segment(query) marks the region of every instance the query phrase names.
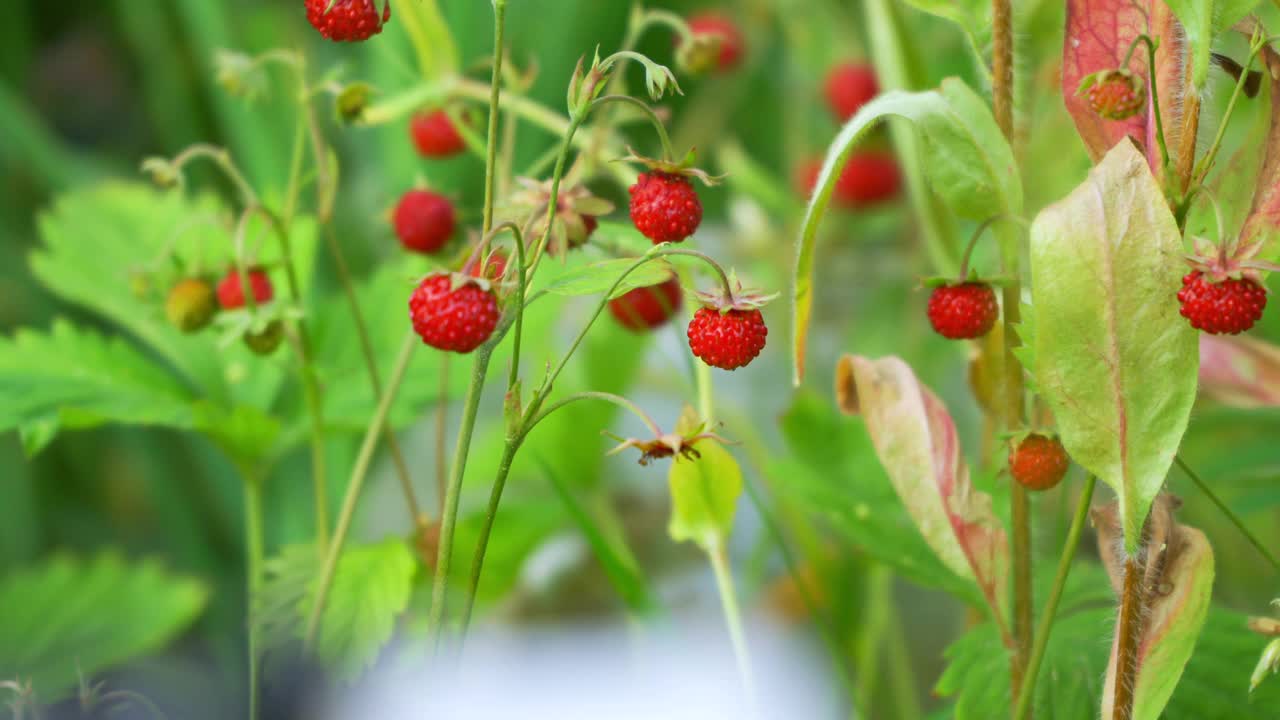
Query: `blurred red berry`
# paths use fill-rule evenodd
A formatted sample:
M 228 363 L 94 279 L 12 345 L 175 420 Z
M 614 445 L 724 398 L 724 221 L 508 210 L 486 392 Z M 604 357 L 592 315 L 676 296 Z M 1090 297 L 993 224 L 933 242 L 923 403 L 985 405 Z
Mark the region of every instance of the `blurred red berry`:
M 686 176 L 656 171 L 640 174 L 635 184 L 630 187 L 630 215 L 636 228 L 655 243 L 683 241 L 695 232 L 702 220 L 702 205 L 695 190 Z
M 691 352 L 708 365 L 726 370 L 734 370 L 750 363 L 765 347 L 768 332 L 761 313 L 758 309 L 721 311 L 717 308 L 703 307 L 696 312 L 687 329 L 687 335 Z
M 1194 328 L 1213 334 L 1237 334 L 1248 330 L 1261 318 L 1267 301 L 1265 289 L 1251 278 L 1227 279 L 1220 282 L 1213 282 L 1197 269 L 1183 277 L 1183 288 L 1176 294 L 1181 306 L 1180 312 Z
M 1091 109 L 1101 117 L 1111 120 L 1125 120 L 1134 116 L 1145 106 L 1146 96 L 1145 88 L 1138 77 L 1128 72 L 1116 71 L 1108 71 L 1095 76 L 1097 80 L 1087 89 L 1087 96 Z
M 867 150 L 855 154 L 849 158 L 833 190 L 832 200 L 837 206 L 847 208 L 861 208 L 877 204 L 896 197 L 901 188 L 901 174 L 896 160 L 889 152 L 877 150 Z M 796 169 L 795 182 L 801 194 L 807 196 L 812 193 L 823 166 L 822 160 L 814 159 L 803 163 Z
M 245 306 L 246 299 L 242 289 L 240 273 L 237 268 L 232 267 L 218 285 L 217 292 L 219 303 L 224 309 L 231 310 Z M 252 268 L 247 270 L 248 279 L 256 304 L 263 304 L 269 302 L 273 296 L 273 289 L 269 278 L 265 271 L 259 268 Z
M 499 315 L 498 302 L 493 292 L 480 285 L 476 279 L 444 273 L 436 273 L 426 277 L 413 292 L 409 301 L 410 315 L 413 327 L 424 343 L 438 349 L 459 353 L 470 353 L 490 338 L 498 323 Z
M 692 16 L 688 20 L 688 24 L 694 36 L 715 36 L 719 43 L 715 69 L 719 72 L 726 72 L 735 68 L 742 62 L 744 41 L 742 34 L 735 22 L 723 14 L 713 11 L 709 11 Z
M 443 158 L 458 154 L 465 149 L 465 142 L 449 115 L 443 110 L 417 113 L 410 122 L 410 130 L 413 141 L 420 155 L 429 158 Z
M 425 190 L 411 190 L 404 194 L 394 211 L 393 222 L 396 234 L 406 249 L 421 253 L 434 253 L 446 245 L 455 228 L 455 213 L 451 202 L 441 195 Z
M 624 327 L 633 331 L 642 331 L 658 327 L 667 322 L 682 305 L 682 290 L 677 278 L 673 276 L 662 283 L 645 287 L 636 288 L 610 301 L 608 305 L 611 314 Z
M 981 282 L 965 282 L 934 288 L 928 302 L 927 315 L 934 330 L 947 339 L 971 339 L 983 336 L 991 330 L 997 320 L 999 313 L 995 292 L 989 284 Z
M 825 92 L 828 105 L 837 119 L 842 122 L 846 121 L 856 114 L 859 109 L 879 93 L 878 83 L 873 68 L 868 64 L 848 62 L 836 65 L 829 71 L 825 84 Z
M 390 2 L 383 0 L 383 13 L 379 15 L 375 0 L 305 0 L 305 7 L 308 20 L 326 39 L 339 42 L 362 41 L 381 32 L 382 27 L 390 18 Z

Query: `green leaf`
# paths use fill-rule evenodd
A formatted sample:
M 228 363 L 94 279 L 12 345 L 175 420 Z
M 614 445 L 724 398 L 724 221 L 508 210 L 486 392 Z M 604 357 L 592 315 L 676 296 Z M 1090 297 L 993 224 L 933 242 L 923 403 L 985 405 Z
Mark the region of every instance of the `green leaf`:
M 743 490 L 743 477 L 737 462 L 729 452 L 715 440 L 696 441 L 692 447 L 698 454 L 693 457 L 674 457 L 669 469 L 668 478 L 672 504 L 672 511 L 668 526 L 668 534 L 677 542 L 692 540 L 707 551 L 721 545 L 731 532 L 737 501 Z
M 944 200 L 955 215 L 980 222 L 998 215 L 1020 216 L 1023 202 L 1021 182 L 1012 152 L 984 100 L 957 78 L 946 79 L 938 90 L 914 93 L 890 91 L 869 102 L 844 126 L 829 149 L 805 216 L 797 245 L 793 295 L 795 332 L 793 355 L 796 384 L 803 378 L 807 334 L 813 299 L 812 281 L 817 231 L 841 171 L 863 137 L 883 120 L 894 115 L 910 120 L 919 132 L 924 147 L 925 171 L 935 192 Z
M 637 262 L 636 258 L 620 258 L 569 269 L 544 288 L 549 293 L 562 296 L 577 296 L 607 293 L 621 274 Z M 614 298 L 636 288 L 659 284 L 670 278 L 673 271 L 665 261 L 656 260 L 647 262 L 627 274 L 609 297 Z
M 168 370 L 164 369 L 122 340 L 105 338 L 57 319 L 47 333 L 22 328 L 9 338 L 0 337 L 0 430 L 21 428 L 28 451 L 41 449 L 60 429 L 88 427 L 109 422 L 189 428 L 194 425 L 191 394 Z
M 1009 557 L 1007 533 L 994 514 L 991 497 L 972 486 L 954 422 L 939 398 L 920 382 L 907 364 L 895 356 L 873 361 L 859 356 L 844 356 L 838 365 L 836 385 L 841 410 L 864 417 L 878 457 L 925 541 L 951 571 L 977 583 L 997 624 L 1007 632 Z
M 1197 529 L 1182 525 L 1168 544 L 1162 573 L 1143 613 L 1142 633 L 1138 648 L 1136 686 L 1134 692 L 1133 720 L 1158 720 L 1175 689 L 1199 637 L 1208 613 L 1214 575 L 1214 561 L 1212 549 L 1205 535 Z M 1108 666 L 1101 707 L 1101 717 L 1112 716 L 1116 665 L 1116 650 L 1114 646 Z
M 965 33 L 973 49 L 981 57 L 980 49 L 986 47 L 990 40 L 991 30 L 991 3 L 980 0 L 905 0 L 906 3 L 923 11 L 949 20 L 957 24 Z
M 117 552 L 103 552 L 89 561 L 59 554 L 37 566 L 16 572 L 0 580 L 0 678 L 30 680 L 43 702 L 58 700 L 76 685 L 82 672 L 85 678 L 164 647 L 195 621 L 204 608 L 209 594 L 202 582 L 168 573 L 157 561 L 128 562 Z
M 1167 5 L 1181 23 L 1186 44 L 1188 45 L 1192 68 L 1191 81 L 1196 92 L 1202 90 L 1206 83 L 1212 45 L 1215 38 L 1241 20 L 1258 4 L 1259 0 L 1166 0 Z
M 459 64 L 457 48 L 449 28 L 440 11 L 437 0 L 390 0 L 396 21 L 393 25 L 402 28 L 409 37 L 417 57 L 421 74 L 424 79 L 431 80 L 445 76 L 456 70 Z
M 1053 411 L 1065 446 L 1072 458 L 1112 487 L 1119 497 L 1127 552 L 1137 551 L 1143 521 L 1166 476 L 1189 419 L 1197 382 L 1197 333 L 1179 316 L 1175 298 L 1184 270 L 1181 239 L 1165 201 L 1144 160 L 1128 141 L 1121 141 L 1091 173 L 1089 179 L 1064 200 L 1040 213 L 1031 230 L 1032 315 L 1035 326 L 1035 382 Z

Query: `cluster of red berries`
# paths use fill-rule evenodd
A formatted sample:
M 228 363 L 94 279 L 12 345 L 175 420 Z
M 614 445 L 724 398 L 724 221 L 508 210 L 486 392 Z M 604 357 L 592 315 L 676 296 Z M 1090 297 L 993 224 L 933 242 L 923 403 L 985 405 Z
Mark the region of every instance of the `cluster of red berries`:
M 305 8 L 308 21 L 327 39 L 338 42 L 356 42 L 365 40 L 381 32 L 382 26 L 390 20 L 390 0 L 381 0 L 384 9 L 380 15 L 375 0 L 305 0 Z
M 1183 277 L 1183 288 L 1176 294 L 1181 306 L 1180 312 L 1194 328 L 1213 334 L 1238 334 L 1249 329 L 1261 318 L 1267 301 L 1265 289 L 1254 280 L 1248 277 L 1228 278 L 1219 282 L 1212 282 L 1202 271 L 1194 270 Z
M 165 314 L 172 325 L 187 334 L 199 332 L 212 322 L 219 309 L 230 311 L 245 307 L 247 300 L 239 269 L 231 266 L 215 288 L 208 280 L 200 277 L 183 278 L 173 285 L 165 301 Z M 279 320 L 272 320 L 260 331 L 246 333 L 243 339 L 254 352 L 265 355 L 275 351 L 283 338 L 283 326 Z M 250 292 L 256 305 L 271 302 L 274 293 L 270 279 L 263 269 L 255 267 L 246 271 Z

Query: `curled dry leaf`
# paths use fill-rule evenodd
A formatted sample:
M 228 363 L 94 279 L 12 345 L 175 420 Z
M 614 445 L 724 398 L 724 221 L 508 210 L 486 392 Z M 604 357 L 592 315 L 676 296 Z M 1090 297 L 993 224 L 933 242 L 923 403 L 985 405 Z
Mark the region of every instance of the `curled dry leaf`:
M 836 391 L 838 404 L 845 413 L 862 415 L 880 460 L 896 491 L 929 546 L 945 565 L 957 574 L 976 581 L 1002 634 L 1008 639 L 1007 588 L 1009 565 L 1006 531 L 992 512 L 991 497 L 973 488 L 967 467 L 963 459 L 954 423 L 943 403 L 918 380 L 908 365 L 896 356 L 876 360 L 847 354 L 838 363 Z
M 1191 655 L 1208 613 L 1214 573 L 1214 559 L 1212 549 L 1204 533 L 1195 528 L 1178 524 L 1172 515 L 1179 502 L 1170 495 L 1161 495 L 1155 502 L 1144 536 L 1147 540 L 1142 598 L 1142 616 L 1136 662 L 1133 720 L 1154 720 L 1160 716 L 1173 692 Z M 1115 587 L 1123 581 L 1120 575 L 1125 556 L 1120 537 L 1119 515 L 1115 503 L 1094 511 L 1093 519 L 1098 531 L 1100 553 Z M 1114 640 L 1103 692 L 1101 717 L 1111 718 L 1118 649 Z
M 1199 377 L 1201 393 L 1209 399 L 1229 406 L 1245 408 L 1268 407 L 1280 407 L 1280 347 L 1246 336 L 1217 336 L 1202 334 L 1200 341 L 1200 368 Z

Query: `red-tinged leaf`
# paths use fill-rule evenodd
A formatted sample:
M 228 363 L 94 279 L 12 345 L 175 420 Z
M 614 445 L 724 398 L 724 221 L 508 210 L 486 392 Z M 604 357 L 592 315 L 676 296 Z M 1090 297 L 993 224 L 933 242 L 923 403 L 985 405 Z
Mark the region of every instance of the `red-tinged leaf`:
M 1065 105 L 1095 162 L 1127 135 L 1143 147 L 1150 166 L 1159 178 L 1160 157 L 1151 102 L 1137 117 L 1122 121 L 1106 120 L 1092 111 L 1086 98 L 1077 94 L 1082 79 L 1095 72 L 1119 68 L 1134 39 L 1144 33 L 1161 41 L 1156 54 L 1156 78 L 1167 144 L 1172 153 L 1177 144 L 1178 124 L 1175 111 L 1183 89 L 1183 53 L 1177 21 L 1162 0 L 1068 0 L 1062 71 L 1062 88 Z M 1149 75 L 1146 48 L 1138 47 L 1127 68 L 1146 84 Z
M 875 360 L 859 356 L 845 355 L 837 366 L 837 397 L 842 411 L 863 416 L 878 456 L 908 512 L 934 553 L 954 572 L 976 582 L 991 609 L 994 620 L 1007 638 L 1007 584 L 1009 568 L 1006 532 L 993 513 L 990 496 L 973 488 L 962 454 L 954 423 L 943 403 L 917 379 L 909 366 L 896 356 Z
M 1208 614 L 1214 574 L 1213 550 L 1203 532 L 1192 527 L 1175 524 L 1163 548 L 1150 547 L 1148 563 L 1158 565 L 1155 569 L 1148 567 L 1143 610 L 1143 624 L 1137 654 L 1132 720 L 1155 720 L 1159 718 L 1173 693 L 1192 654 Z M 1112 718 L 1117 649 L 1114 640 L 1102 697 L 1101 717 Z M 1115 545 L 1102 551 L 1115 550 Z
M 1203 395 L 1225 405 L 1247 408 L 1258 407 L 1280 407 L 1280 347 L 1249 337 L 1202 335 L 1200 341 L 1200 388 Z
M 1275 239 L 1280 226 L 1280 55 L 1268 46 L 1264 46 L 1260 55 L 1271 80 L 1270 87 L 1271 119 L 1262 166 L 1258 174 L 1251 208 L 1241 234 L 1243 257 L 1259 256 L 1266 258 L 1274 256 L 1278 244 Z

